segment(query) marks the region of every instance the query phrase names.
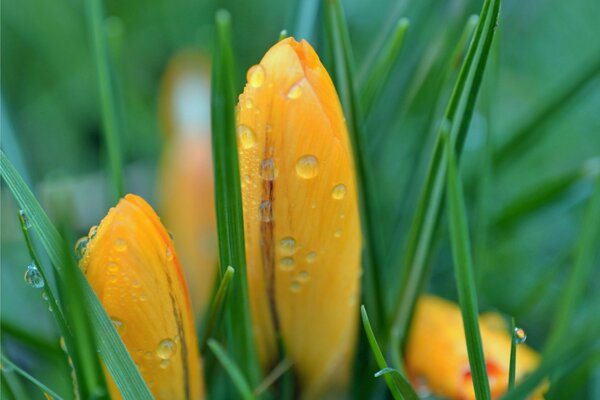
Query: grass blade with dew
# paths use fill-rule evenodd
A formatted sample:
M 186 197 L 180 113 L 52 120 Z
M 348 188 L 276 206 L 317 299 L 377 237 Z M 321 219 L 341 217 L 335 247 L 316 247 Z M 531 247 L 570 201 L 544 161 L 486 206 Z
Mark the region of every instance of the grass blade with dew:
M 200 344 L 201 353 L 205 352 L 208 340 L 212 335 L 217 322 L 221 320 L 223 311 L 223 306 L 225 299 L 230 287 L 231 282 L 235 272 L 234 268 L 228 266 L 221 280 L 217 291 L 213 299 L 207 315 L 205 324 L 203 324 L 203 329 Z
M 511 337 L 511 343 L 509 364 L 509 368 L 508 389 L 513 389 L 515 382 L 516 356 L 517 344 L 515 328 L 516 329 L 515 323 L 515 319 L 511 317 L 511 329 L 510 333 Z
M 104 13 L 102 0 L 87 0 L 88 15 L 92 41 L 94 65 L 96 65 L 96 69 L 102 116 L 104 138 L 108 157 L 110 174 L 113 187 L 115 204 L 124 194 L 123 166 L 120 139 L 122 133 L 117 104 L 114 69 L 111 64 L 105 29 Z
M 394 399 L 417 399 L 419 398 L 403 375 L 398 371 L 394 369 L 388 368 L 388 366 L 372 329 L 364 304 L 361 308 L 361 315 L 364 329 L 370 346 L 380 371 L 375 374 L 375 377 L 383 376 L 389 389 Z M 389 371 L 394 371 L 394 374 L 386 373 Z
M 233 362 L 219 343 L 211 338 L 208 342 L 209 349 L 210 348 L 229 375 L 239 393 L 240 397 L 246 400 L 251 400 L 255 398 L 249 385 L 242 372 L 234 362 Z
M 457 157 L 460 156 L 472 116 L 474 104 L 478 94 L 499 15 L 500 0 L 485 0 L 477 26 L 455 85 L 440 128 L 416 211 L 410 228 L 408 241 L 401 267 L 400 286 L 395 292 L 399 294 L 394 303 L 392 335 L 394 340 L 404 341 L 417 297 L 427 272 L 426 263 L 432 247 L 433 237 L 438 225 L 443 199 L 447 165 L 446 156 L 441 137 L 445 129 L 449 129 L 450 137 L 455 144 Z
M 227 321 L 228 351 L 241 369 L 245 377 L 252 386 L 257 385 L 260 380 L 260 370 L 253 341 L 246 268 L 243 216 L 236 131 L 234 114 L 236 104 L 233 51 L 231 41 L 231 16 L 226 10 L 219 10 L 216 14 L 216 36 L 212 83 L 212 134 L 215 192 L 220 266 L 223 275 L 228 266 L 232 266 L 237 272 L 233 278 L 231 298 L 228 304 Z
M 491 398 L 479 324 L 479 316 L 475 281 L 471 256 L 471 247 L 468 230 L 468 224 L 461 181 L 459 177 L 454 147 L 450 138 L 447 134 L 444 138 L 447 155 L 447 198 L 449 226 L 456 283 L 463 322 L 468 355 L 475 394 L 478 400 Z
M 3 369 L 7 367 L 11 368 L 20 375 L 22 376 L 43 392 L 51 396 L 56 400 L 62 400 L 63 398 L 57 394 L 57 393 L 41 382 L 22 369 L 7 358 L 2 354 L 0 356 L 3 367 Z
M 361 221 L 364 241 L 364 254 L 363 261 L 366 286 L 364 290 L 367 305 L 374 315 L 374 326 L 379 329 L 383 324 L 383 319 L 386 313 L 386 308 L 382 280 L 379 271 L 382 264 L 381 234 L 378 230 L 377 219 L 377 204 L 376 191 L 374 187 L 373 174 L 364 142 L 364 136 L 361 131 L 362 122 L 354 85 L 354 65 L 346 22 L 340 0 L 326 0 L 324 4 L 325 8 L 327 39 L 329 50 L 332 55 L 333 67 L 333 78 L 346 117 L 348 122 L 347 126 L 353 151 L 359 197 Z
M 381 51 L 371 65 L 365 65 L 358 79 L 358 91 L 361 95 L 362 103 L 362 108 L 367 115 L 375 102 L 377 96 L 389 78 L 393 67 L 399 58 L 404 42 L 406 32 L 410 25 L 409 20 L 405 18 L 401 18 L 397 23 L 387 39 Z
M 113 378 L 116 385 L 125 398 L 133 398 L 141 400 L 152 399 L 152 396 L 133 361 L 97 297 L 81 273 L 77 272 L 80 276 L 83 289 L 84 298 L 97 339 L 96 345 L 106 367 Z M 65 279 L 65 272 L 62 266 L 62 250 L 65 246 L 64 241 L 43 210 L 31 191 L 26 185 L 6 156 L 3 151 L 0 151 L 0 174 L 19 205 L 24 211 L 31 225 L 36 232 L 54 267 L 55 271 L 60 279 Z
M 555 352 L 568 337 L 572 320 L 583 296 L 587 282 L 591 279 L 591 275 L 594 270 L 594 259 L 598 252 L 600 233 L 600 174 L 595 180 L 595 190 L 589 201 L 583 222 L 582 228 L 575 252 L 574 265 L 559 303 L 555 321 L 544 349 L 545 355 Z

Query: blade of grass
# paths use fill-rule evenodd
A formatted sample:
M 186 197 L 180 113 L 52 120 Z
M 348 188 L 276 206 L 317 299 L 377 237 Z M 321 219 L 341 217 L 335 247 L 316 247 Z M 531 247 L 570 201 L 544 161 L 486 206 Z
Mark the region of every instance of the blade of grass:
M 454 147 L 449 136 L 445 136 L 448 165 L 447 185 L 448 215 L 454 265 L 455 277 L 463 322 L 469 362 L 476 399 L 491 399 L 479 325 L 477 297 L 471 255 L 471 246 L 468 231 L 468 225 L 461 182 L 459 177 Z
M 254 389 L 253 393 L 257 396 L 263 393 L 277 381 L 280 377 L 284 376 L 285 373 L 290 370 L 293 364 L 290 359 L 286 357 L 276 365 L 260 384 L 259 386 Z M 279 397 L 283 399 L 283 396 Z
M 62 355 L 62 351 L 52 342 L 45 337 L 36 333 L 32 332 L 28 329 L 18 326 L 9 321 L 2 319 L 0 326 L 0 330 L 3 336 L 6 335 L 10 336 L 12 339 L 17 340 L 39 353 L 47 354 L 48 356 L 55 357 Z
M 237 272 L 232 281 L 231 299 L 228 303 L 229 310 L 226 314 L 227 318 L 228 350 L 250 384 L 255 387 L 260 381 L 260 371 L 253 341 L 248 291 L 244 241 L 244 228 L 234 111 L 236 103 L 233 54 L 231 42 L 231 22 L 229 13 L 223 9 L 216 13 L 215 19 L 217 32 L 215 47 L 212 84 L 212 133 L 215 191 L 220 267 L 223 275 L 229 265 L 234 267 Z
M 102 115 L 103 130 L 109 165 L 109 169 L 114 192 L 114 198 L 117 202 L 124 194 L 123 170 L 122 157 L 119 138 L 122 137 L 117 105 L 115 82 L 115 75 L 109 57 L 109 52 L 104 24 L 104 14 L 102 0 L 87 0 L 89 25 L 94 55 L 94 63 L 96 69 Z
M 251 400 L 255 398 L 249 385 L 242 372 L 229 357 L 219 343 L 213 339 L 211 339 L 207 342 L 209 347 L 216 357 L 226 370 L 238 391 L 240 396 L 245 400 Z
M 570 330 L 571 322 L 584 293 L 586 285 L 590 278 L 593 271 L 594 263 L 594 257 L 598 254 L 600 233 L 600 175 L 595 180 L 595 189 L 586 211 L 580 236 L 576 249 L 574 265 L 559 303 L 555 321 L 544 349 L 544 354 L 546 355 L 556 351 L 560 347 L 562 342 L 567 339 Z
M 43 392 L 47 393 L 57 400 L 62 400 L 62 397 L 57 394 L 57 393 L 22 369 L 2 354 L 0 355 L 3 366 L 7 366 L 29 381 L 35 386 L 37 387 Z
M 230 287 L 230 284 L 235 272 L 234 268 L 228 266 L 222 278 L 217 291 L 214 297 L 204 325 L 203 330 L 200 349 L 204 354 L 208 340 L 212 335 L 217 322 L 221 320 L 224 301 Z
M 298 16 L 294 32 L 297 40 L 304 39 L 312 43 L 318 14 L 320 1 L 318 0 L 298 0 L 297 5 L 298 9 L 297 14 Z
M 511 337 L 511 344 L 509 366 L 509 371 L 508 388 L 509 390 L 513 388 L 515 383 L 516 355 L 516 351 L 517 343 L 515 329 L 516 328 L 515 323 L 515 319 L 511 317 L 511 329 L 510 333 Z
M 373 376 L 377 377 L 391 375 L 395 384 L 404 394 L 403 398 L 407 400 L 419 400 L 420 397 L 415 393 L 413 389 L 408 382 L 401 372 L 395 369 L 391 368 L 386 368 L 379 371 Z
M 402 17 L 397 23 L 387 39 L 381 51 L 371 65 L 365 65 L 363 71 L 359 74 L 358 83 L 358 91 L 362 100 L 361 104 L 365 114 L 369 113 L 375 101 L 377 96 L 389 78 L 392 68 L 399 58 L 399 55 L 403 45 L 406 32 L 410 24 L 408 19 Z
M 432 247 L 433 239 L 438 223 L 443 200 L 447 166 L 446 157 L 441 138 L 446 128 L 450 130 L 450 137 L 455 144 L 457 157 L 460 155 L 472 116 L 475 103 L 490 50 L 499 14 L 500 0 L 485 0 L 477 27 L 461 69 L 441 125 L 417 208 L 411 224 L 408 241 L 401 267 L 400 283 L 392 317 L 394 321 L 392 329 L 393 340 L 399 340 L 404 342 L 409 324 L 419 291 L 427 274 L 426 262 Z
M 326 27 L 329 50 L 332 54 L 333 66 L 333 76 L 348 124 L 348 129 L 353 152 L 359 197 L 361 219 L 364 241 L 364 255 L 363 260 L 366 280 L 365 297 L 367 305 L 374 315 L 374 324 L 376 328 L 381 328 L 386 311 L 380 274 L 382 251 L 379 247 L 381 242 L 377 223 L 377 201 L 370 161 L 363 140 L 364 136 L 361 131 L 362 122 L 354 85 L 354 67 L 347 27 L 340 0 L 325 0 Z
M 125 398 L 133 398 L 143 400 L 153 398 L 133 361 L 97 297 L 83 276 L 80 274 L 84 295 L 84 300 L 87 305 L 94 331 L 97 333 L 97 341 L 96 345 L 106 367 L 112 376 L 117 387 Z M 52 224 L 32 193 L 7 158 L 4 152 L 0 151 L 0 173 L 17 202 L 24 211 L 30 223 L 47 253 L 59 278 L 64 280 L 65 274 L 62 264 L 62 252 L 64 240 Z

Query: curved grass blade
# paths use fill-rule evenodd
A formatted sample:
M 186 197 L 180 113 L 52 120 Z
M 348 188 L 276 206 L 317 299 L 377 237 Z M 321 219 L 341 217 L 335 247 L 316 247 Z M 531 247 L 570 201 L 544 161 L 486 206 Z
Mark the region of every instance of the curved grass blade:
M 229 290 L 231 282 L 235 272 L 234 268 L 228 266 L 222 278 L 217 291 L 212 302 L 203 330 L 200 348 L 203 354 L 205 351 L 209 337 L 211 337 L 217 323 L 221 319 L 225 298 Z
M 455 276 L 463 321 L 469 361 L 475 393 L 477 399 L 491 399 L 490 391 L 479 325 L 477 297 L 471 255 L 471 248 L 468 230 L 468 225 L 461 182 L 458 175 L 456 158 L 451 140 L 447 134 L 445 138 L 448 164 L 447 187 L 447 193 L 448 215 L 454 265 Z
M 348 129 L 352 145 L 359 196 L 360 210 L 364 241 L 364 263 L 366 286 L 364 291 L 367 304 L 374 314 L 374 325 L 378 328 L 382 325 L 386 310 L 383 293 L 380 272 L 382 256 L 380 234 L 377 229 L 377 202 L 371 166 L 361 130 L 362 121 L 354 87 L 354 66 L 347 27 L 340 0 L 325 0 L 326 27 L 329 49 L 332 54 L 333 68 L 333 76 L 343 109 L 348 122 Z
M 404 394 L 403 398 L 407 400 L 419 400 L 419 396 L 415 393 L 413 389 L 403 375 L 398 370 L 391 368 L 384 368 L 373 375 L 376 377 L 391 375 L 395 384 L 400 390 Z
M 500 8 L 500 0 L 485 0 L 475 33 L 470 44 L 441 125 L 417 208 L 411 224 L 408 241 L 401 267 L 400 288 L 394 292 L 399 294 L 394 303 L 392 335 L 398 340 L 404 341 L 419 291 L 427 274 L 426 263 L 431 251 L 433 239 L 438 223 L 443 201 L 447 164 L 442 138 L 445 130 L 449 130 L 451 141 L 455 143 L 457 157 L 461 153 L 473 112 L 474 105 L 477 97 L 494 35 Z
M 12 369 L 20 375 L 29 381 L 43 392 L 47 393 L 55 399 L 58 400 L 62 400 L 63 398 L 57 394 L 57 393 L 22 369 L 2 354 L 0 357 L 4 368 L 5 365 Z
M 255 398 L 249 385 L 240 369 L 238 367 L 229 357 L 219 343 L 213 339 L 208 340 L 208 346 L 225 369 L 229 375 L 240 395 L 245 400 L 252 400 Z
M 77 272 L 83 288 L 84 298 L 96 336 L 97 341 L 96 345 L 105 365 L 112 376 L 118 388 L 125 398 L 145 400 L 152 399 L 152 395 L 145 384 L 138 370 L 110 320 L 95 294 L 79 270 Z M 23 181 L 4 153 L 0 150 L 0 173 L 19 205 L 23 209 L 46 251 L 59 278 L 65 280 L 65 272 L 62 266 L 62 250 L 65 246 L 64 241 L 39 204 L 30 190 Z
M 107 40 L 104 25 L 104 16 L 102 0 L 87 0 L 89 24 L 94 54 L 94 62 L 96 69 L 102 115 L 104 136 L 108 157 L 110 174 L 113 186 L 115 203 L 125 194 L 124 190 L 122 156 L 119 139 L 121 135 L 121 127 L 119 121 L 115 83 L 115 75 L 110 61 Z
M 227 318 L 228 350 L 243 372 L 245 377 L 253 386 L 260 382 L 260 372 L 252 336 L 252 328 L 249 304 L 244 239 L 244 229 L 235 122 L 234 116 L 236 101 L 234 77 L 234 64 L 231 40 L 231 21 L 229 13 L 223 9 L 217 12 L 215 20 L 217 33 L 215 47 L 212 84 L 212 135 L 215 193 L 219 250 L 219 263 L 223 275 L 228 265 L 234 267 L 237 272 L 232 281 L 231 299 L 228 303 L 229 310 L 226 314 Z

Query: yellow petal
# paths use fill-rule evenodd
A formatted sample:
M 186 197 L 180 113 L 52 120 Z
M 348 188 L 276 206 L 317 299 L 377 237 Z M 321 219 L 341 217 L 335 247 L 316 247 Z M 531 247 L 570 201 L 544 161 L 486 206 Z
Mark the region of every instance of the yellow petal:
M 141 197 L 127 194 L 108 214 L 97 228 L 92 228 L 88 245 L 80 265 L 91 285 L 111 319 L 154 396 L 158 399 L 188 398 L 193 399 L 203 398 L 203 386 L 200 361 L 197 350 L 197 341 L 191 307 L 186 286 L 173 244 L 155 212 Z M 109 383 L 112 398 L 121 398 L 110 376 Z
M 209 303 L 213 289 L 217 267 L 217 247 L 213 184 L 209 110 L 209 87 L 210 71 L 203 56 L 196 51 L 188 50 L 178 54 L 170 62 L 162 82 L 160 96 L 160 109 L 161 121 L 167 138 L 162 155 L 158 193 L 160 201 L 160 209 L 166 225 L 175 238 L 175 245 L 189 285 L 195 315 L 201 318 Z
M 417 385 L 425 385 L 436 395 L 456 399 L 475 399 L 470 371 L 460 308 L 455 304 L 434 296 L 422 296 L 417 304 L 406 351 L 406 362 L 409 373 Z M 492 398 L 498 398 L 507 390 L 511 337 L 506 326 L 498 314 L 486 313 L 480 317 L 480 328 Z M 517 348 L 516 369 L 516 380 L 518 381 L 538 367 L 539 355 L 525 344 L 519 344 Z M 540 387 L 532 398 L 540 398 L 544 388 Z
M 290 38 L 278 43 L 268 51 L 260 63 L 248 71 L 248 83 L 239 99 L 237 128 L 245 228 L 246 250 L 250 294 L 257 346 L 263 366 L 268 369 L 277 359 L 276 331 L 280 334 L 306 398 L 342 389 L 346 384 L 355 341 L 358 310 L 361 240 L 355 179 L 348 135 L 340 104 L 330 78 L 311 46 L 305 40 L 300 43 Z

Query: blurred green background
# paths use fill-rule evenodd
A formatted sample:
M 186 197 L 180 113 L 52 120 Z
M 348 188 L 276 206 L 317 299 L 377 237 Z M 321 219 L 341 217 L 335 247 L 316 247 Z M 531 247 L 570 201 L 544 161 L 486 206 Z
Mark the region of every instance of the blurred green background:
M 511 314 L 529 333 L 528 344 L 541 350 L 572 263 L 572 252 L 579 237 L 585 206 L 600 166 L 600 2 L 593 0 L 503 1 L 497 47 L 486 72 L 484 87 L 465 147 L 463 169 L 472 229 L 481 309 Z M 26 0 L 1 2 L 1 46 L 2 148 L 27 179 L 51 216 L 53 196 L 66 193 L 72 208 L 74 228 L 80 234 L 99 221 L 111 205 L 95 69 L 84 2 L 69 0 Z M 453 83 L 444 76 L 461 61 L 450 59 L 469 16 L 479 10 L 482 2 L 464 0 L 344 1 L 359 78 L 367 73 L 373 51 L 401 16 L 411 21 L 404 47 L 390 77 L 366 119 L 367 150 L 372 156 L 379 192 L 382 239 L 389 252 L 389 279 L 397 277 L 398 261 L 431 152 L 433 134 Z M 162 0 L 150 2 L 109 0 L 106 4 L 106 26 L 120 100 L 127 191 L 140 194 L 156 206 L 156 172 L 163 142 L 157 115 L 159 82 L 171 57 L 184 48 L 196 48 L 210 54 L 213 38 L 213 16 L 218 7 L 231 11 L 240 92 L 247 68 L 258 62 L 283 29 L 299 39 L 308 38 L 328 66 L 320 4 L 315 1 L 214 1 Z M 1 263 L 2 346 L 16 362 L 62 391 L 69 387 L 67 366 L 58 346 L 58 333 L 39 293 L 24 284 L 22 276 L 29 261 L 18 225 L 17 208 L 9 192 L 2 186 Z M 456 299 L 448 239 L 440 239 L 432 256 L 434 266 L 429 290 Z M 497 152 L 524 126 L 532 139 L 517 149 L 511 147 L 503 161 L 493 165 L 491 177 L 482 187 L 480 176 L 488 133 Z M 578 318 L 600 315 L 600 259 L 596 253 L 594 268 Z M 600 398 L 600 373 L 597 367 L 594 375 L 581 379 L 576 398 Z M 36 348 L 22 346 L 19 335 L 29 335 L 42 342 Z M 532 117 L 556 100 L 556 104 L 539 121 Z M 573 87 L 572 96 L 560 95 Z

